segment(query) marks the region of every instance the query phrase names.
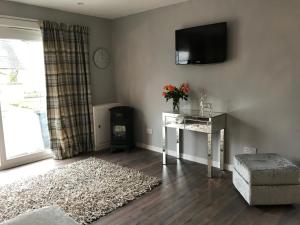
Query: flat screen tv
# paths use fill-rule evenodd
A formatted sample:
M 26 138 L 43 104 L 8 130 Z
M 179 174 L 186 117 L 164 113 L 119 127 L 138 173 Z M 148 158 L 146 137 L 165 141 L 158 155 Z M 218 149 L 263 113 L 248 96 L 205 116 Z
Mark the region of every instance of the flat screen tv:
M 178 30 L 177 29 L 175 33 L 176 37 L 176 64 L 182 65 L 189 64 L 203 64 L 220 63 L 226 61 L 227 49 L 227 25 L 225 21 L 221 23 L 211 24 L 207 25 L 194 27 Z

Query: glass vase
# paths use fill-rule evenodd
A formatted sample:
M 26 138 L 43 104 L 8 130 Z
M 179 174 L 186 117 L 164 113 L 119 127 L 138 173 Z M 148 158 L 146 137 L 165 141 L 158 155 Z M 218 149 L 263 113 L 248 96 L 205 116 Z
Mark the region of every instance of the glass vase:
M 180 110 L 179 105 L 179 99 L 173 99 L 173 112 L 175 113 L 179 113 Z

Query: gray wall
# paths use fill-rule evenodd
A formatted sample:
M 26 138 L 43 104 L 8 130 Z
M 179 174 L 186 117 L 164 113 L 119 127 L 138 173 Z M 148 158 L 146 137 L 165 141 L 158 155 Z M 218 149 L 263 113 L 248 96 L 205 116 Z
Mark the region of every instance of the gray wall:
M 114 83 L 112 71 L 112 66 L 105 70 L 98 69 L 93 63 L 92 58 L 93 53 L 95 49 L 99 47 L 103 47 L 107 48 L 110 53 L 111 51 L 111 20 L 109 20 L 93 17 L 76 14 L 40 7 L 33 6 L 11 2 L 4 1 L 0 0 L 0 15 L 5 15 L 19 17 L 42 20 L 48 20 L 70 24 L 75 24 L 84 25 L 89 27 L 90 37 L 91 78 L 92 104 L 98 104 L 111 102 L 115 100 Z
M 190 102 L 180 104 L 186 108 L 196 107 L 200 88 L 206 89 L 216 111 L 228 111 L 227 151 L 228 149 L 227 161 L 232 163 L 232 156 L 241 151 L 244 146 L 258 147 L 259 152 L 278 152 L 295 161 L 300 161 L 300 151 L 298 147 L 300 143 L 299 113 L 300 109 L 299 101 L 300 65 L 298 61 L 300 57 L 300 27 L 298 23 L 300 16 L 300 2 L 296 0 L 268 0 L 264 1 L 256 0 L 251 1 L 243 0 L 192 0 L 185 3 L 174 5 L 119 19 L 113 21 L 11 2 L 0 1 L 0 15 L 5 15 L 36 19 L 44 19 L 72 24 L 79 24 L 89 26 L 90 30 L 90 55 L 98 47 L 104 47 L 114 54 L 114 61 L 108 70 L 97 69 L 91 61 L 92 104 L 98 104 L 111 102 L 116 100 L 134 106 L 137 110 L 137 141 L 154 146 L 161 146 L 161 111 L 171 110 L 171 103 L 166 104 L 161 95 L 162 86 L 169 83 L 178 84 L 185 82 L 189 82 L 193 91 Z M 177 66 L 174 62 L 175 55 L 174 48 L 175 40 L 174 33 L 176 29 L 222 21 L 229 21 L 229 58 L 227 62 L 220 64 L 193 66 Z M 184 136 L 184 149 L 186 153 L 204 158 L 206 149 L 205 136 L 191 132 L 186 132 Z M 169 132 L 170 139 L 169 148 L 174 149 L 174 132 Z M 146 134 L 146 128 L 153 128 L 153 135 Z
M 279 0 L 226 0 L 192 0 L 187 2 L 118 19 L 113 22 L 114 73 L 117 99 L 121 102 L 134 106 L 137 110 L 137 138 L 138 142 L 161 147 L 161 111 L 171 110 L 171 103 L 166 104 L 161 95 L 162 86 L 169 83 L 178 85 L 183 82 L 189 82 L 193 91 L 191 101 L 183 106 L 195 105 L 201 88 L 206 89 L 215 109 L 228 112 L 227 152 L 227 161 L 232 163 L 232 155 L 241 152 L 244 146 L 252 146 L 258 148 L 258 152 L 277 152 L 297 162 L 300 162 L 300 105 L 299 101 L 300 91 L 300 43 L 300 1 L 294 0 L 285 1 Z M 229 21 L 229 58 L 227 62 L 220 64 L 190 66 L 179 66 L 174 63 L 175 54 L 174 49 L 174 31 L 181 28 L 217 22 Z M 205 142 L 205 136 L 187 131 L 184 137 L 185 141 L 184 150 L 189 154 L 197 156 L 205 156 L 206 147 Z M 146 135 L 146 128 L 153 128 L 153 135 Z M 174 144 L 174 132 L 169 135 Z M 174 149 L 175 145 L 170 143 L 169 148 Z

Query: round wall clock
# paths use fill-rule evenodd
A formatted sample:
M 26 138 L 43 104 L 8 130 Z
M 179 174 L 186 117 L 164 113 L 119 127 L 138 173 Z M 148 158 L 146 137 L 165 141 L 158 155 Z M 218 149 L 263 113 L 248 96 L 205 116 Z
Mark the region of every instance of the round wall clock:
M 110 62 L 110 56 L 107 50 L 103 48 L 98 48 L 100 49 L 95 50 L 93 58 L 94 62 L 94 63 L 98 68 L 103 69 L 107 68 L 109 66 Z

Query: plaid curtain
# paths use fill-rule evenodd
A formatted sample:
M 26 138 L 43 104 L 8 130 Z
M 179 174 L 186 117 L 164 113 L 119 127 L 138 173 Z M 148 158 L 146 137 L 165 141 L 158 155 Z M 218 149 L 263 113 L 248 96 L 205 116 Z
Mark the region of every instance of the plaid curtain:
M 91 104 L 89 59 L 88 44 L 88 28 L 76 25 L 66 25 L 47 21 L 43 21 L 42 26 L 44 49 L 47 95 L 47 110 L 48 122 L 51 144 L 51 148 L 54 154 L 54 159 L 63 159 L 72 157 L 82 152 L 92 151 L 93 147 L 92 108 Z

